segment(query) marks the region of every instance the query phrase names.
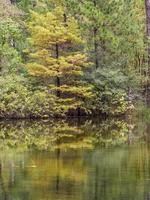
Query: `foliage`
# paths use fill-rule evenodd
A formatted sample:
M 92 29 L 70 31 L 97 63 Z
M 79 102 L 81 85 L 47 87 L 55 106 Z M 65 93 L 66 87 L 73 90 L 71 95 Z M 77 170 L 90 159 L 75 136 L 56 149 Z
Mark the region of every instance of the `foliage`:
M 3 122 L 0 123 L 0 139 L 3 143 L 0 142 L 1 146 L 0 147 L 1 149 L 10 148 L 17 148 L 21 150 L 28 149 L 44 150 L 53 151 L 59 150 L 66 151 L 70 149 L 78 150 L 79 149 L 92 149 L 96 147 L 96 146 L 103 147 L 118 146 L 127 142 L 128 140 L 128 132 L 129 132 L 127 124 L 122 120 L 116 120 L 109 119 L 100 122 L 102 123 L 98 123 L 91 120 L 84 120 L 81 124 L 77 122 L 75 124 L 75 119 L 73 122 L 68 120 L 57 120 L 37 121 L 21 121 L 16 123 L 7 122 L 6 124 Z
M 95 85 L 95 92 L 97 97 L 97 101 L 92 103 L 95 105 L 92 105 L 96 111 L 99 111 L 103 113 L 114 115 L 118 115 L 122 114 L 126 112 L 128 108 L 128 103 L 126 97 L 127 95 L 125 86 L 126 88 L 128 85 L 128 79 L 121 71 L 111 70 L 108 72 L 107 68 L 102 70 L 98 70 L 97 69 L 96 74 L 93 75 L 92 79 Z
M 12 73 L 18 71 L 20 67 L 21 63 L 21 56 L 20 49 L 21 51 L 20 45 L 22 42 L 23 37 L 22 36 L 23 33 L 21 29 L 21 24 L 23 24 L 24 23 L 20 20 L 19 19 L 22 15 L 22 14 L 21 10 L 20 10 L 8 0 L 1 0 L 0 5 L 0 75 L 2 75 L 5 73 Z
M 8 76 L 1 78 L 0 85 L 1 85 L 0 98 L 0 118 L 30 118 L 49 117 L 53 115 L 56 111 L 55 112 L 56 107 L 55 105 L 54 98 L 51 94 L 47 95 L 47 93 L 46 89 L 40 90 L 31 91 L 27 85 L 26 81 L 28 81 L 25 79 L 20 77 L 13 75 L 15 76 Z
M 0 73 L 3 74 L 5 73 L 17 71 L 18 68 L 21 62 L 21 58 L 16 48 L 14 48 L 15 42 L 17 39 L 19 42 L 20 38 L 20 32 L 18 24 L 17 24 L 13 21 L 10 19 L 0 20 Z
M 11 100 L 14 104 L 13 95 L 8 102 L 6 101 L 7 92 L 2 91 L 6 109 L 0 110 L 1 116 L 6 117 L 15 112 L 19 116 L 28 116 L 31 110 L 31 116 L 51 116 L 51 114 L 59 116 L 66 114 L 75 115 L 104 113 L 108 115 L 117 115 L 125 113 L 128 110 L 130 95 L 135 96 L 142 91 L 148 81 L 148 71 L 145 35 L 145 21 L 144 3 L 140 0 L 126 1 L 128 0 L 116 1 L 108 0 L 107 3 L 101 0 L 37 0 L 17 0 L 13 1 L 5 0 L 1 0 L 0 7 L 0 83 L 6 82 L 9 76 L 8 89 L 12 83 L 16 89 L 17 98 L 16 107 L 11 106 Z M 14 81 L 14 74 L 21 79 L 25 79 L 26 85 L 21 83 L 22 89 L 18 90 L 20 82 L 16 81 L 16 88 Z M 30 103 L 28 109 L 24 109 L 24 101 L 29 95 Z M 48 113 L 47 101 L 54 105 L 54 110 L 50 108 Z M 39 98 L 41 110 L 37 111 L 39 106 L 37 102 L 36 98 Z M 18 114 L 21 106 L 23 110 L 22 113 Z
M 141 88 L 146 84 L 148 78 L 147 75 L 147 63 L 145 62 L 147 59 L 145 41 L 145 22 L 144 4 L 141 0 L 135 1 L 114 1 L 108 0 L 107 3 L 104 1 L 92 0 L 94 1 L 86 0 L 82 1 L 70 0 L 66 0 L 66 6 L 77 18 L 82 28 L 82 33 L 86 41 L 86 47 L 90 57 L 95 64 L 95 68 L 89 74 L 93 73 L 91 81 L 94 85 L 98 95 L 97 103 L 101 105 L 96 108 L 102 109 L 103 112 L 110 113 L 117 113 L 117 110 L 124 112 L 125 108 L 120 110 L 120 104 L 127 104 L 124 100 L 120 103 L 120 99 L 127 99 L 129 90 L 131 89 L 133 94 L 140 93 Z M 123 79 L 121 85 L 116 85 L 115 82 L 119 80 Z M 113 75 L 113 80 L 110 81 L 110 77 L 113 72 L 116 76 Z M 113 102 L 116 101 L 116 109 L 114 110 Z M 88 79 L 90 77 L 88 73 L 87 75 Z M 111 85 L 107 82 L 111 81 Z M 106 87 L 104 86 L 106 82 Z
M 31 75 L 43 78 L 48 78 L 51 83 L 48 82 L 47 85 L 49 85 L 50 91 L 55 94 L 59 98 L 59 102 L 63 103 L 61 106 L 63 110 L 76 109 L 79 107 L 83 106 L 83 100 L 92 96 L 91 89 L 87 82 L 81 81 L 83 74 L 84 69 L 89 65 L 86 55 L 76 50 L 83 42 L 81 38 L 77 23 L 73 17 L 68 16 L 64 20 L 64 11 L 63 7 L 56 7 L 52 12 L 48 12 L 43 14 L 32 12 L 31 17 L 29 24 L 29 31 L 31 34 L 31 38 L 29 38 L 31 45 L 32 51 L 30 54 L 31 61 L 26 66 L 28 70 Z M 72 50 L 68 52 L 67 48 L 69 48 Z M 69 104 L 64 105 L 64 102 L 66 102 Z

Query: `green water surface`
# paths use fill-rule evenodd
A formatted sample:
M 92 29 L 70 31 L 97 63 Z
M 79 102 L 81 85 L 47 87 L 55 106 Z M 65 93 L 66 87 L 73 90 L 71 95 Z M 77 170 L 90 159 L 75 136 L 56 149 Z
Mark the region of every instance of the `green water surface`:
M 118 120 L 114 119 L 104 120 L 74 120 L 69 121 L 59 120 L 49 121 L 19 121 L 9 122 L 11 121 L 0 122 L 0 200 L 146 200 L 150 199 L 150 142 L 149 144 L 150 132 L 149 123 L 141 120 L 135 122 L 131 119 L 127 119 Z

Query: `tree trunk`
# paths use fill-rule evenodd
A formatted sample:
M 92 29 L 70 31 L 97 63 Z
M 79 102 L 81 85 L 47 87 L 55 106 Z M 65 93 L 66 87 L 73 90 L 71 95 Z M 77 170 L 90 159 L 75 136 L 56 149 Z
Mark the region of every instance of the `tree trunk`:
M 99 66 L 98 55 L 98 49 L 97 36 L 97 28 L 94 28 L 94 44 L 95 58 L 95 64 L 96 70 Z
M 59 48 L 57 43 L 56 45 L 56 59 L 60 58 L 59 57 Z M 59 87 L 60 87 L 60 79 L 57 75 L 56 80 L 56 86 Z M 57 93 L 57 97 L 60 97 L 60 92 L 58 88 Z
M 150 36 L 150 0 L 145 0 L 146 13 L 147 27 L 147 35 Z
M 16 2 L 16 0 L 10 0 L 11 4 L 15 4 Z
M 57 43 L 56 45 L 56 57 L 57 61 L 59 57 L 59 47 Z M 58 75 L 56 78 L 56 86 L 59 87 L 60 87 L 60 78 Z M 66 24 L 67 20 L 67 16 L 64 12 L 64 21 Z M 60 97 L 60 92 L 58 88 L 57 93 L 57 97 Z M 64 25 L 67 26 L 67 24 Z M 58 71 L 59 73 L 59 68 Z
M 146 15 L 146 19 L 147 29 L 147 36 L 149 39 L 150 35 L 150 0 L 145 0 Z M 150 68 L 150 46 L 148 42 L 148 68 Z
M 95 58 L 95 64 L 96 70 L 99 66 L 98 55 L 98 48 L 97 35 L 98 30 L 97 27 L 94 27 L 93 36 L 94 34 L 94 44 Z M 94 7 L 96 8 L 97 4 L 96 0 L 93 0 Z M 96 25 L 96 22 L 95 23 Z

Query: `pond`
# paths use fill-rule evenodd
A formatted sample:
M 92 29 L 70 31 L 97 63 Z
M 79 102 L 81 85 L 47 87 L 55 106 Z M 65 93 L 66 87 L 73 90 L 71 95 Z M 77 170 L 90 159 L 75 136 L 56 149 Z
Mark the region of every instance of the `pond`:
M 145 200 L 150 199 L 150 126 L 148 122 L 142 119 L 135 119 L 129 118 L 127 119 L 110 119 L 104 120 L 96 119 L 92 120 L 84 119 L 63 120 L 37 121 L 0 121 L 0 200 Z

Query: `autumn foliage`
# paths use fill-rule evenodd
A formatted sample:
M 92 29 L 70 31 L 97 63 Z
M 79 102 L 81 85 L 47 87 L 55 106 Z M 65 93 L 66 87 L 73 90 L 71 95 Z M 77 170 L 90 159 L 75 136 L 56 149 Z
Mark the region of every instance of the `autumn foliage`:
M 63 7 L 57 7 L 50 12 L 44 13 L 31 12 L 31 18 L 28 24 L 28 27 L 30 35 L 29 41 L 31 46 L 31 50 L 28 49 L 29 53 L 30 60 L 26 66 L 28 70 L 31 75 L 40 78 L 48 80 L 46 83 L 49 88 L 49 92 L 56 96 L 57 96 L 58 107 L 61 107 L 62 110 L 67 111 L 70 109 L 75 109 L 82 107 L 85 99 L 93 97 L 92 96 L 91 86 L 82 80 L 85 71 L 91 64 L 88 60 L 87 55 L 79 51 L 80 47 L 84 42 L 81 37 L 79 28 L 77 23 L 75 19 L 69 15 L 70 16 L 65 16 Z

